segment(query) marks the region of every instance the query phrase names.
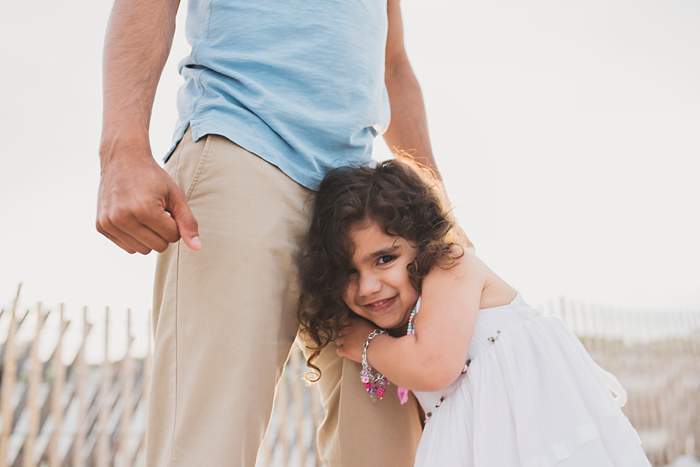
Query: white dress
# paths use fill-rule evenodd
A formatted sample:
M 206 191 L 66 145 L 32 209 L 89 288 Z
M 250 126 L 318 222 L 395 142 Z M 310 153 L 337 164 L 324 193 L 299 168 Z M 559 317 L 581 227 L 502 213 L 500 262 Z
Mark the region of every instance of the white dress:
M 466 371 L 449 388 L 434 392 L 414 392 L 426 415 L 426 424 L 416 455 L 415 467 L 650 467 L 637 433 L 621 410 L 626 400 L 626 394 L 614 376 L 600 368 L 592 359 L 581 343 L 558 318 L 545 316 L 526 303 L 519 293 L 511 304 L 479 310 L 468 356 Z

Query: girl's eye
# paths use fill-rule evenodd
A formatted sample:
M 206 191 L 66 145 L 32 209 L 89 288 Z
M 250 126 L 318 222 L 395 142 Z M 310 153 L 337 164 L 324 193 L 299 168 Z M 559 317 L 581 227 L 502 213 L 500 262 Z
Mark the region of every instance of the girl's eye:
M 381 265 L 387 264 L 393 261 L 396 257 L 392 255 L 383 255 L 379 257 L 378 256 L 377 262 L 380 266 Z

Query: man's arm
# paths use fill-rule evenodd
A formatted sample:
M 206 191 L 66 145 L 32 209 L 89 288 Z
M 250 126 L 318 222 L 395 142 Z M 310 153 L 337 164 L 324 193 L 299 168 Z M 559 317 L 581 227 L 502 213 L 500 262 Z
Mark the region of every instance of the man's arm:
M 385 60 L 385 81 L 389 95 L 392 115 L 390 125 L 384 135 L 385 142 L 397 157 L 411 159 L 431 169 L 437 177 L 445 204 L 450 204 L 442 182 L 442 178 L 432 153 L 429 136 L 426 112 L 421 89 L 413 71 L 404 46 L 403 35 L 403 27 L 399 0 L 388 0 L 388 33 Z M 464 247 L 473 251 L 475 247 L 459 225 L 455 222 L 457 236 Z
M 169 243 L 177 241 L 181 236 L 192 249 L 200 248 L 197 224 L 185 200 L 185 195 L 168 174 L 154 161 L 150 147 L 149 130 L 152 107 L 158 82 L 172 44 L 179 0 L 116 0 L 113 6 L 105 39 L 103 67 L 103 125 L 99 151 L 101 170 L 96 226 L 97 230 L 127 252 L 147 254 L 152 250 L 164 251 Z
M 400 0 L 388 0 L 387 4 L 388 20 L 388 33 L 385 60 L 385 81 L 390 100 L 391 110 L 391 124 L 383 136 L 387 145 L 396 155 L 403 157 L 408 156 L 421 164 L 430 167 L 441 180 L 437 166 L 433 157 L 429 136 L 425 107 L 420 86 L 414 74 L 404 46 L 403 35 L 403 27 L 400 6 Z

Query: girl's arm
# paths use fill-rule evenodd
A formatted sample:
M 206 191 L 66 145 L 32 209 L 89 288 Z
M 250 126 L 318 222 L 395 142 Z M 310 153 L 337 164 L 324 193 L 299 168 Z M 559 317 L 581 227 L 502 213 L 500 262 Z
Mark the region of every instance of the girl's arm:
M 433 391 L 447 386 L 457 378 L 463 369 L 473 331 L 476 315 L 479 309 L 482 291 L 485 284 L 488 270 L 485 264 L 469 250 L 465 250 L 465 254 L 454 267 L 446 270 L 436 267 L 423 279 L 420 313 L 415 318 L 415 335 L 396 338 L 382 335 L 374 339 L 369 346 L 368 363 L 397 385 L 420 391 Z M 358 357 L 356 345 L 346 337 L 338 354 L 354 359 Z M 357 331 L 363 338 L 367 336 L 366 327 Z

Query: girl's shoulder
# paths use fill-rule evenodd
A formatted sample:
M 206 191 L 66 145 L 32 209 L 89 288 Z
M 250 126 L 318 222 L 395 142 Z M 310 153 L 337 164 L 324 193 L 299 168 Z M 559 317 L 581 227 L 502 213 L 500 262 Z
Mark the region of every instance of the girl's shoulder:
M 484 286 L 490 273 L 489 269 L 481 259 L 477 257 L 472 248 L 465 248 L 460 256 L 455 258 L 447 264 L 438 265 L 432 268 L 423 280 L 423 294 L 434 292 L 438 293 L 451 292 L 453 294 L 460 290 L 468 288 L 473 294 Z
M 437 268 L 426 276 L 426 286 L 432 288 L 436 286 L 440 288 L 465 287 L 474 290 L 475 286 L 481 290 L 480 309 L 504 305 L 512 302 L 518 291 L 498 275 L 478 256 L 473 248 L 465 248 L 463 255 L 446 268 Z
M 459 256 L 454 256 L 452 261 L 433 270 L 431 270 L 430 275 L 437 276 L 451 277 L 455 280 L 470 279 L 474 280 L 481 277 L 486 278 L 492 273 L 486 264 L 477 256 L 473 247 L 461 248 Z

